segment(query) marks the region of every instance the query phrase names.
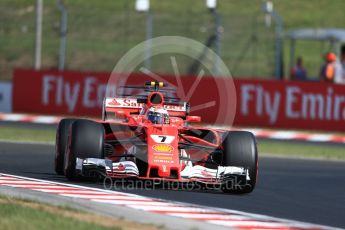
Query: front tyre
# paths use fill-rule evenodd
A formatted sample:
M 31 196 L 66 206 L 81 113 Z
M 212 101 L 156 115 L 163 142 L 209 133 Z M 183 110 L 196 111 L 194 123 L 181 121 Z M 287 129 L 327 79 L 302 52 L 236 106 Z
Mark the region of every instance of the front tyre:
M 229 181 L 224 183 L 222 187 L 223 192 L 230 193 L 234 193 L 238 194 L 249 193 L 253 191 L 255 187 L 257 179 L 258 165 L 258 155 L 256 141 L 255 136 L 251 132 L 243 131 L 230 131 L 223 142 L 223 160 L 222 162 L 223 166 L 233 166 L 242 167 L 248 169 L 250 180 L 246 181 L 245 180 L 245 184 L 240 184 L 240 186 L 234 185 L 234 181 Z M 232 183 L 230 187 L 228 183 Z
M 93 121 L 89 120 L 77 120 L 72 124 L 67 147 L 65 154 L 64 169 L 65 176 L 70 180 L 76 179 L 76 159 L 79 158 L 83 159 L 88 158 L 97 158 L 104 159 L 104 130 L 103 125 Z

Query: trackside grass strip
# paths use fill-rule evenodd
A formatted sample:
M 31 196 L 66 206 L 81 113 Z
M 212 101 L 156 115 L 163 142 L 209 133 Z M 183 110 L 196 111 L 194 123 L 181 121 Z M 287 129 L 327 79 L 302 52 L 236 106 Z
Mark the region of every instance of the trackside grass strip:
M 345 160 L 345 145 L 339 144 L 323 144 L 319 143 L 290 141 L 268 140 L 259 139 L 258 144 L 259 154 L 265 155 L 265 154 L 269 155 L 286 156 L 294 157 L 311 158 L 316 158 L 338 160 Z M 42 128 L 14 127 L 6 125 L 0 125 L 0 140 L 19 141 L 45 142 L 55 144 L 55 135 L 56 129 L 53 127 Z
M 82 211 L 69 207 L 56 206 L 20 199 L 11 198 L 3 196 L 0 196 L 0 229 L 33 230 L 41 229 L 43 230 L 47 229 L 52 230 L 68 229 L 79 230 L 118 230 L 122 229 L 127 230 L 141 229 L 144 230 L 152 230 L 163 229 L 163 227 L 157 227 L 152 225 L 135 223 L 119 218 L 112 218 Z

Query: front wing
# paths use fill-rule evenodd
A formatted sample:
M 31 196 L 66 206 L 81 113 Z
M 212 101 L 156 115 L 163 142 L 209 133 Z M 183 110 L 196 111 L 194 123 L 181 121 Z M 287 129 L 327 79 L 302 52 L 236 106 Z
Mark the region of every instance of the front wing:
M 246 181 L 250 180 L 248 170 L 242 167 L 230 166 L 219 166 L 215 169 L 208 168 L 200 165 L 187 164 L 184 168 L 180 173 L 181 178 L 177 179 L 165 178 L 139 177 L 139 170 L 136 164 L 132 161 L 128 161 L 112 162 L 111 160 L 105 159 L 89 158 L 83 159 L 77 158 L 76 165 L 76 169 L 78 173 L 84 176 L 92 176 L 96 174 L 100 174 L 106 177 L 109 177 L 113 179 L 136 178 L 140 179 L 169 180 L 184 182 L 192 181 L 196 182 L 209 183 L 222 183 L 230 178 L 239 177 L 244 178 L 245 182 Z

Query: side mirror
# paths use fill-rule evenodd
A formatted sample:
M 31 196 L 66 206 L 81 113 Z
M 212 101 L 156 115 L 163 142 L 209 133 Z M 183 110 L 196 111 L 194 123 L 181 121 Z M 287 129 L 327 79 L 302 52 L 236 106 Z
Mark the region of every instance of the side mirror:
M 192 122 L 196 123 L 201 122 L 201 117 L 199 116 L 187 116 L 186 119 L 187 122 Z

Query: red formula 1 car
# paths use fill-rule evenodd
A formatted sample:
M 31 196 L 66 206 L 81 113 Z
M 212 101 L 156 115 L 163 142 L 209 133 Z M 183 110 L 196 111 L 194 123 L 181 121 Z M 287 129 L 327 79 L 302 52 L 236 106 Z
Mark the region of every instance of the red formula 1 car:
M 191 125 L 201 121 L 199 116 L 188 116 L 189 108 L 189 103 L 179 101 L 174 98 L 166 96 L 162 82 L 147 82 L 143 88 L 146 94 L 138 96 L 128 96 L 104 99 L 102 120 L 98 121 L 82 119 L 64 119 L 60 121 L 57 131 L 56 140 L 55 170 L 59 175 L 64 175 L 69 179 L 74 179 L 81 176 L 87 177 L 100 175 L 110 177 L 114 179 L 142 179 L 185 182 L 193 182 L 208 185 L 216 185 L 225 192 L 244 193 L 252 192 L 256 183 L 258 168 L 258 156 L 255 137 L 251 132 L 218 130 L 196 125 Z

